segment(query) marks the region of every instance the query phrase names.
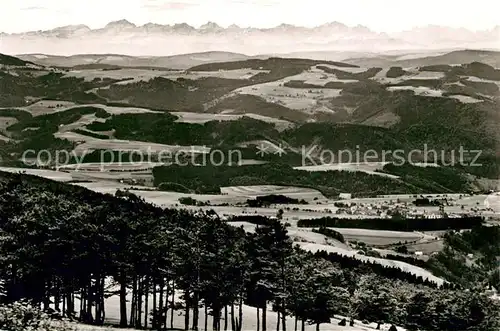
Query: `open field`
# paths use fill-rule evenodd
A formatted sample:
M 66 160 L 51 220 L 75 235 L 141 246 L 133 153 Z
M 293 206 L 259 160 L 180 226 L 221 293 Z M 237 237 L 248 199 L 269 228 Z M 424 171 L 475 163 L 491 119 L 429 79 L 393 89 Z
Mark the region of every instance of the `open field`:
M 166 145 L 154 143 L 136 141 L 113 139 L 99 139 L 83 135 L 73 132 L 59 132 L 53 135 L 57 138 L 66 139 L 70 141 L 82 143 L 77 145 L 73 152 L 78 155 L 94 150 L 123 151 L 150 153 L 163 153 L 164 157 L 170 156 L 170 153 L 189 153 L 202 154 L 210 152 L 210 148 L 203 146 L 188 146 Z
M 323 244 L 327 245 L 332 246 L 346 250 L 353 250 L 350 246 L 339 241 L 318 233 L 313 232 L 312 229 L 302 228 L 290 227 L 287 229 L 290 237 L 296 239 L 296 241 L 300 241 L 310 243 L 319 244 Z
M 249 79 L 258 74 L 263 73 L 269 73 L 269 70 L 260 70 L 245 68 L 230 70 L 208 71 L 171 71 L 161 77 L 174 80 L 181 78 L 193 80 L 199 79 L 207 77 L 212 77 L 226 79 L 240 79 L 244 80 Z
M 130 192 L 145 199 L 146 201 L 154 204 L 164 208 L 171 208 L 177 206 L 182 206 L 178 199 L 183 198 L 190 197 L 198 201 L 215 205 L 220 204 L 231 204 L 242 203 L 246 201 L 246 197 L 242 196 L 231 196 L 212 194 L 214 195 L 204 194 L 193 194 L 173 192 L 155 191 L 137 191 L 135 190 Z M 190 208 L 190 206 L 186 206 L 186 208 Z M 199 207 L 195 207 L 195 209 L 199 209 Z
M 484 205 L 489 208 L 492 208 L 496 213 L 500 213 L 500 194 L 498 191 L 487 196 L 484 202 Z
M 282 131 L 289 128 L 293 126 L 294 124 L 288 121 L 260 115 L 256 114 L 249 113 L 243 114 L 214 114 L 204 113 L 182 112 L 169 112 L 173 115 L 180 118 L 175 122 L 189 123 L 193 123 L 202 124 L 211 121 L 232 121 L 247 117 L 266 122 L 275 124 L 277 130 Z
M 249 199 L 253 199 L 258 196 L 274 194 L 280 194 L 292 197 L 308 200 L 313 200 L 314 198 L 325 199 L 323 195 L 318 191 L 307 189 L 291 187 L 269 186 L 248 186 L 244 187 L 225 187 L 221 188 L 222 194 L 218 195 L 214 194 L 192 194 L 172 192 L 156 191 L 130 191 L 148 201 L 164 208 L 180 205 L 179 198 L 190 197 L 196 200 L 214 205 L 218 205 L 225 204 L 232 205 L 244 203 Z M 210 206 L 206 208 L 212 208 L 221 215 L 231 215 L 254 214 L 257 210 L 257 214 L 265 213 L 271 216 L 275 216 L 280 208 L 254 208 L 231 206 Z M 286 212 L 287 217 L 294 217 L 298 214 L 305 217 L 311 214 L 311 212 L 302 211 L 292 212 Z M 184 206 L 187 208 L 199 209 L 201 207 Z M 324 215 L 320 210 L 312 214 Z
M 237 162 L 233 162 L 233 163 L 241 166 L 246 165 L 259 165 L 269 163 L 266 161 L 251 159 L 241 159 L 236 163 Z
M 90 104 L 84 106 L 88 107 L 88 106 L 100 108 L 112 115 L 128 114 L 141 113 L 154 113 L 156 112 L 145 108 L 131 107 L 124 107 L 110 106 L 98 104 Z
M 19 109 L 27 111 L 33 115 L 31 116 L 38 116 L 52 113 L 60 111 L 66 110 L 77 105 L 73 102 L 66 101 L 48 100 L 43 100 L 32 104 L 28 106 L 19 108 Z
M 382 231 L 384 230 L 374 230 L 351 228 L 330 228 L 342 234 L 346 240 L 350 241 L 354 241 L 354 240 L 363 242 L 369 245 L 388 245 L 395 244 L 399 242 L 415 242 L 420 240 L 425 237 L 422 234 L 414 232 Z
M 112 181 L 104 181 L 102 180 L 97 182 L 88 182 L 76 183 L 72 184 L 83 187 L 93 191 L 106 194 L 110 194 L 114 195 L 118 189 L 123 190 L 131 189 L 132 188 L 138 190 L 147 190 L 152 188 L 136 185 L 124 184 Z
M 297 75 L 287 77 L 285 81 L 304 81 L 304 83 L 309 84 L 323 86 L 330 82 L 354 83 L 359 82 L 359 80 L 353 79 L 340 79 L 334 74 L 326 72 L 316 66 L 312 66 L 311 68 Z M 361 68 L 337 68 L 337 69 L 348 72 L 362 72 L 367 69 Z M 329 67 L 335 67 L 330 65 L 323 65 Z
M 275 217 L 281 208 L 274 207 L 268 208 L 235 207 L 233 206 L 212 206 L 196 207 L 186 206 L 186 208 L 191 210 L 196 211 L 201 209 L 206 211 L 213 210 L 219 215 L 224 217 L 244 215 L 256 215 L 270 217 Z M 300 219 L 306 219 L 321 218 L 328 215 L 324 212 L 317 211 L 317 212 L 312 211 L 298 210 L 294 211 L 293 210 L 284 212 L 283 221 L 287 222 L 291 222 L 296 221 Z M 196 195 L 189 195 L 192 197 L 196 199 Z
M 87 81 L 91 81 L 97 78 L 99 79 L 108 78 L 122 81 L 114 84 L 127 84 L 142 81 L 148 81 L 156 77 L 160 77 L 172 80 L 176 80 L 180 78 L 194 80 L 210 77 L 229 79 L 248 79 L 260 73 L 268 73 L 268 70 L 241 69 L 233 70 L 207 71 L 191 71 L 177 70 L 177 71 L 157 69 L 147 69 L 122 68 L 115 70 L 89 69 L 76 70 L 72 70 L 64 74 L 67 76 L 83 78 Z
M 147 182 L 152 184 L 153 178 L 151 171 L 140 171 L 129 172 L 121 171 L 117 172 L 97 171 L 82 171 L 79 170 L 75 171 L 70 171 L 73 181 L 91 181 L 96 182 L 102 184 L 102 182 L 106 183 L 110 181 L 115 182 L 125 180 L 138 180 Z
M 300 200 L 303 199 L 306 201 L 310 202 L 314 200 L 324 200 L 326 199 L 322 193 L 318 191 L 313 189 L 297 187 L 287 186 L 265 185 L 256 185 L 254 186 L 244 186 L 222 187 L 221 190 L 222 194 L 233 196 L 242 196 L 250 198 L 254 198 L 258 196 L 271 195 L 271 194 L 278 195 L 284 195 L 288 197 L 293 198 Z
M 156 112 L 145 108 L 133 107 L 126 107 L 110 106 L 99 104 L 78 104 L 71 102 L 67 101 L 47 100 L 42 100 L 34 103 L 30 105 L 23 107 L 15 107 L 3 108 L 6 109 L 18 109 L 26 111 L 30 113 L 33 117 L 49 114 L 55 113 L 63 111 L 74 108 L 85 107 L 94 107 L 103 109 L 111 115 L 127 114 L 134 113 L 149 113 Z
M 442 97 L 445 91 L 441 90 L 432 89 L 428 87 L 422 86 L 414 87 L 416 86 L 389 86 L 386 90 L 393 91 L 408 90 L 412 91 L 417 95 L 425 96 L 438 97 Z
M 1 116 L 0 119 L 0 130 L 5 131 L 7 128 L 8 127 L 18 122 L 18 120 L 14 117 L 7 117 Z
M 100 79 L 109 78 L 117 80 L 121 80 L 130 78 L 131 79 L 124 82 L 135 81 L 147 81 L 153 78 L 161 76 L 166 73 L 166 71 L 160 70 L 139 69 L 129 68 L 121 68 L 123 69 L 113 70 L 92 69 L 72 70 L 65 73 L 65 76 L 79 78 L 83 78 L 87 81 L 91 81 L 95 79 Z
M 263 149 L 266 153 L 272 153 L 277 154 L 281 152 L 281 153 L 285 153 L 284 149 L 278 145 L 270 141 L 266 140 L 252 140 L 254 141 L 249 141 L 238 144 L 237 147 L 242 147 L 244 148 L 250 146 L 258 146 L 258 147 Z
M 338 70 L 350 73 L 361 73 L 366 71 L 367 69 L 368 68 L 358 67 L 340 67 L 335 65 L 329 64 L 321 64 L 321 66 L 327 67 L 329 68 Z
M 444 78 L 445 74 L 442 72 L 420 71 L 418 69 L 412 67 L 400 68 L 407 73 L 399 77 L 387 77 L 387 73 L 389 68 L 385 68 L 374 76 L 371 79 L 383 84 L 398 84 L 408 80 L 439 80 Z
M 62 171 L 39 169 L 18 168 L 8 167 L 0 167 L 0 171 L 15 173 L 23 173 L 61 182 L 78 181 L 90 181 L 93 183 L 78 183 L 78 185 L 82 184 L 82 186 L 89 185 L 89 189 L 95 190 L 99 192 L 99 187 L 104 187 L 108 189 L 110 187 L 115 187 L 114 193 L 119 188 L 123 189 L 123 184 L 121 184 L 117 181 L 124 179 L 139 179 L 152 181 L 152 176 L 150 171 L 138 172 L 128 172 L 124 171 L 116 172 L 102 171 L 104 172 L 96 171 L 70 171 L 68 170 Z
M 466 79 L 473 82 L 477 82 L 492 83 L 498 85 L 500 88 L 500 81 L 496 80 L 492 80 L 481 78 L 474 76 L 461 76 L 461 78 L 468 78 Z
M 429 255 L 435 252 L 437 252 L 441 251 L 444 247 L 444 241 L 442 240 L 432 240 L 434 241 L 430 241 L 421 243 L 417 243 L 406 245 L 407 246 L 409 251 L 419 251 L 423 253 L 425 255 Z
M 106 162 L 98 163 L 87 163 L 71 164 L 60 166 L 59 170 L 69 170 L 91 171 L 95 172 L 102 171 L 109 172 L 107 171 L 118 172 L 123 172 L 145 170 L 150 170 L 157 166 L 163 165 L 163 163 L 157 162 L 149 162 L 122 162 L 104 163 Z
M 254 95 L 262 98 L 271 103 L 276 103 L 291 109 L 315 113 L 317 110 L 323 112 L 333 112 L 333 111 L 324 106 L 322 108 L 322 100 L 326 100 L 330 98 L 335 98 L 340 96 L 341 89 L 328 89 L 324 88 L 302 89 L 294 88 L 283 86 L 285 82 L 289 81 L 291 77 L 286 78 L 288 79 L 279 80 L 267 83 L 258 84 L 244 87 L 235 90 L 233 93 Z
M 80 119 L 70 124 L 63 125 L 58 128 L 58 132 L 61 133 L 74 130 L 76 129 L 80 129 L 87 125 L 88 125 L 94 122 L 101 122 L 102 124 L 106 120 L 102 118 L 98 118 L 95 114 L 85 114 L 87 115 L 82 115 Z
M 444 280 L 440 278 L 435 276 L 427 270 L 412 265 L 404 262 L 371 257 L 363 255 L 357 254 L 356 252 L 342 249 L 340 248 L 327 245 L 316 244 L 306 243 L 299 243 L 302 249 L 308 250 L 314 252 L 324 250 L 327 252 L 332 252 L 347 256 L 350 256 L 363 261 L 369 261 L 389 267 L 395 267 L 415 275 L 436 283 L 440 285 L 444 283 Z
M 358 171 L 363 172 L 369 174 L 383 176 L 391 178 L 399 178 L 399 176 L 378 172 L 375 170 L 382 170 L 383 168 L 388 162 L 364 162 L 362 163 L 336 163 L 319 165 L 311 166 L 304 166 L 296 167 L 293 169 L 308 171 L 345 171 Z
M 180 198 L 190 197 L 198 201 L 215 205 L 228 204 L 229 206 L 208 206 L 207 208 L 216 210 L 222 215 L 230 215 L 259 214 L 264 213 L 270 216 L 275 216 L 279 210 L 278 206 L 274 208 L 253 208 L 233 206 L 232 205 L 244 203 L 249 199 L 253 199 L 258 196 L 273 194 L 282 194 L 288 196 L 292 196 L 297 195 L 304 199 L 312 199 L 316 197 L 325 199 L 318 191 L 300 188 L 271 186 L 264 186 L 253 189 L 250 187 L 240 187 L 236 188 L 232 187 L 222 188 L 223 194 L 194 194 L 173 192 L 159 191 L 149 187 L 125 184 L 121 184 L 116 180 L 125 179 L 133 179 L 149 177 L 152 176 L 147 172 L 115 172 L 83 171 L 70 171 L 71 180 L 91 180 L 91 183 L 74 183 L 77 185 L 85 187 L 96 192 L 113 194 L 119 189 L 123 190 L 127 188 L 134 187 L 130 192 L 145 199 L 146 201 L 157 205 L 164 208 L 169 208 L 182 206 L 179 201 Z M 324 216 L 324 211 L 318 208 L 318 210 L 287 211 L 285 213 L 286 217 L 292 219 L 298 215 L 302 218 L 312 217 L 315 215 L 319 217 Z M 183 208 L 198 210 L 201 207 L 187 206 L 183 206 Z M 95 170 L 98 169 L 98 164 L 90 168 Z M 299 205 L 305 208 L 309 205 Z
M 165 208 L 179 206 L 178 198 L 189 197 L 213 205 L 228 205 L 226 206 L 214 206 L 200 207 L 206 210 L 213 209 L 221 215 L 227 216 L 236 215 L 262 215 L 274 218 L 280 209 L 284 210 L 283 219 L 293 225 L 300 219 L 320 218 L 333 215 L 344 218 L 359 218 L 368 216 L 363 213 L 343 214 L 335 214 L 338 208 L 318 191 L 306 188 L 270 186 L 223 187 L 221 195 L 205 195 L 158 191 L 151 191 L 151 187 L 147 187 L 145 192 L 139 190 L 134 193 L 153 203 Z M 61 167 L 64 171 L 43 170 L 39 169 L 2 168 L 0 170 L 17 173 L 22 172 L 59 181 L 91 181 L 92 183 L 78 183 L 98 192 L 109 192 L 114 193 L 118 189 L 123 189 L 130 186 L 126 184 L 119 184 L 119 180 L 136 180 L 140 182 L 151 183 L 152 179 L 151 169 L 155 164 L 133 164 L 129 163 L 120 165 L 114 164 L 103 164 L 101 169 L 101 164 L 81 164 L 79 169 L 77 165 L 69 165 Z M 362 233 L 358 230 L 337 229 L 349 240 L 358 240 L 375 245 L 387 245 L 396 243 L 400 241 L 417 241 L 422 236 L 408 233 L 372 232 L 366 230 Z M 458 194 L 447 197 L 455 197 L 452 206 L 445 206 L 444 210 L 449 214 L 458 214 L 474 211 L 493 216 L 493 212 L 488 211 L 489 205 L 498 199 L 493 195 L 462 196 L 460 200 Z M 414 213 L 439 215 L 439 208 L 434 206 L 417 207 L 410 205 L 414 199 L 413 195 L 396 195 L 387 197 L 341 200 L 344 203 L 350 203 L 359 206 L 378 206 L 402 203 L 410 204 L 407 208 Z M 271 208 L 255 208 L 235 206 L 255 197 L 272 194 L 280 194 L 294 198 L 309 201 L 308 205 L 296 204 L 276 205 Z M 197 210 L 199 207 L 184 206 L 189 209 Z M 380 217 L 371 213 L 369 217 Z
M 463 95 L 452 95 L 448 97 L 451 98 L 456 99 L 463 103 L 477 103 L 484 102 L 483 100 L 477 99 L 469 96 Z
M 283 219 L 293 225 L 300 219 L 317 218 L 334 215 L 338 217 L 347 218 L 382 217 L 372 213 L 368 214 L 361 212 L 367 208 L 395 204 L 406 204 L 406 208 L 414 214 L 439 215 L 439 208 L 435 206 L 426 206 L 418 207 L 411 205 L 415 195 L 396 195 L 373 198 L 364 198 L 339 200 L 344 203 L 354 204 L 360 208 L 360 212 L 335 214 L 339 208 L 334 205 L 334 201 L 326 199 L 319 191 L 307 188 L 266 185 L 259 186 L 248 186 L 226 187 L 221 188 L 222 194 L 216 195 L 185 194 L 175 192 L 151 191 L 151 187 L 146 187 L 147 192 L 138 191 L 134 193 L 143 197 L 148 201 L 165 208 L 179 205 L 178 199 L 184 197 L 191 197 L 197 200 L 214 205 L 228 205 L 202 207 L 206 209 L 214 208 L 220 215 L 262 215 L 272 217 L 276 215 L 279 209 L 284 209 Z M 88 185 L 89 189 L 101 192 L 101 186 L 107 192 L 114 192 L 129 186 L 119 183 L 120 180 L 135 180 L 151 185 L 152 181 L 151 169 L 158 163 L 116 163 L 100 164 L 94 163 L 65 165 L 60 167 L 61 171 L 38 169 L 26 169 L 2 167 L 0 171 L 4 171 L 16 173 L 21 172 L 59 181 L 90 181 L 93 183 L 82 183 L 82 187 Z M 450 194 L 446 196 L 451 205 L 444 207 L 444 211 L 449 214 L 473 213 L 488 216 L 500 211 L 500 198 L 494 194 L 490 195 L 477 195 L 471 196 L 455 194 Z M 345 234 L 347 239 L 358 240 L 375 245 L 386 245 L 398 242 L 402 239 L 409 241 L 419 240 L 418 235 L 405 233 L 396 233 L 392 235 L 388 232 L 372 233 L 366 229 L 363 234 L 356 230 L 337 229 Z M 309 204 L 296 204 L 276 205 L 271 208 L 252 208 L 235 205 L 245 203 L 248 199 L 271 194 L 279 194 L 298 199 L 305 199 Z M 445 195 L 436 195 L 426 195 L 425 197 L 444 198 Z M 488 210 L 493 207 L 493 211 Z

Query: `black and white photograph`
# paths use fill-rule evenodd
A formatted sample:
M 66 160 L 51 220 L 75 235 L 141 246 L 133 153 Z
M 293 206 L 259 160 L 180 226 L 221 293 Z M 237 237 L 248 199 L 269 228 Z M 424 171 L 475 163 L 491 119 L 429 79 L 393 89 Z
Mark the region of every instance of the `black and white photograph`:
M 0 5 L 0 331 L 435 331 L 500 331 L 500 2 L 491 0 L 461 1 L 439 0 L 1 0 Z

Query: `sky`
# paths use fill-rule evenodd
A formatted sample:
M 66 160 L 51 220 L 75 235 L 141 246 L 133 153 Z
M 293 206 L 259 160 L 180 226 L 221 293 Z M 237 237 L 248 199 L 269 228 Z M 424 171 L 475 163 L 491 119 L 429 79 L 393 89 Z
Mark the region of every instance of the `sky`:
M 486 30 L 500 24 L 500 0 L 494 0 L 369 0 L 191 0 L 1 0 L 0 25 L 0 32 L 12 33 L 39 30 L 46 30 L 61 26 L 76 24 L 84 24 L 94 29 L 102 27 L 111 21 L 126 19 L 135 24 L 141 25 L 149 22 L 163 24 L 187 23 L 197 27 L 210 20 L 224 27 L 234 24 L 244 27 L 266 28 L 276 26 L 282 23 L 311 27 L 334 21 L 341 22 L 350 26 L 364 25 L 378 32 L 396 32 L 430 24 L 466 28 L 470 30 Z

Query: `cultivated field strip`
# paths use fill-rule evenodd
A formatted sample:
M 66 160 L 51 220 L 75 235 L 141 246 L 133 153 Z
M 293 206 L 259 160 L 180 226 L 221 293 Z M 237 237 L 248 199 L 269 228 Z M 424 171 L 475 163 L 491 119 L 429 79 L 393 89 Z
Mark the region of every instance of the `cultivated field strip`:
M 380 264 L 387 267 L 393 267 L 401 269 L 401 270 L 415 275 L 436 283 L 436 284 L 441 285 L 444 283 L 444 280 L 440 278 L 435 276 L 427 270 L 421 268 L 404 262 L 372 257 L 367 256 L 358 254 L 356 252 L 347 250 L 332 246 L 319 244 L 305 243 L 299 243 L 302 249 L 311 251 L 312 252 L 323 251 L 330 252 L 352 257 L 362 261 L 369 261 L 375 263 Z

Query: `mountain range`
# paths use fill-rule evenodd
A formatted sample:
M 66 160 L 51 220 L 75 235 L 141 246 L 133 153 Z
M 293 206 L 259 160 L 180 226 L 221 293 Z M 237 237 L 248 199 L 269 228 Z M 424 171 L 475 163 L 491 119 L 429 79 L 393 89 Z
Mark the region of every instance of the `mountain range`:
M 8 34 L 0 32 L 0 42 L 3 53 L 12 54 L 41 53 L 57 55 L 73 55 L 77 49 L 79 54 L 100 53 L 109 53 L 139 56 L 143 55 L 160 56 L 211 51 L 222 51 L 254 55 L 284 53 L 326 51 L 375 52 L 448 49 L 457 48 L 493 49 L 498 48 L 500 37 L 500 25 L 488 30 L 476 31 L 432 25 L 394 33 L 376 32 L 362 25 L 350 26 L 337 22 L 332 22 L 310 28 L 284 24 L 271 28 L 264 29 L 232 25 L 225 28 L 213 22 L 209 22 L 197 28 L 185 23 L 166 25 L 150 23 L 139 26 L 124 19 L 111 22 L 102 28 L 92 29 L 85 25 L 72 25 L 55 28 L 50 30 Z

